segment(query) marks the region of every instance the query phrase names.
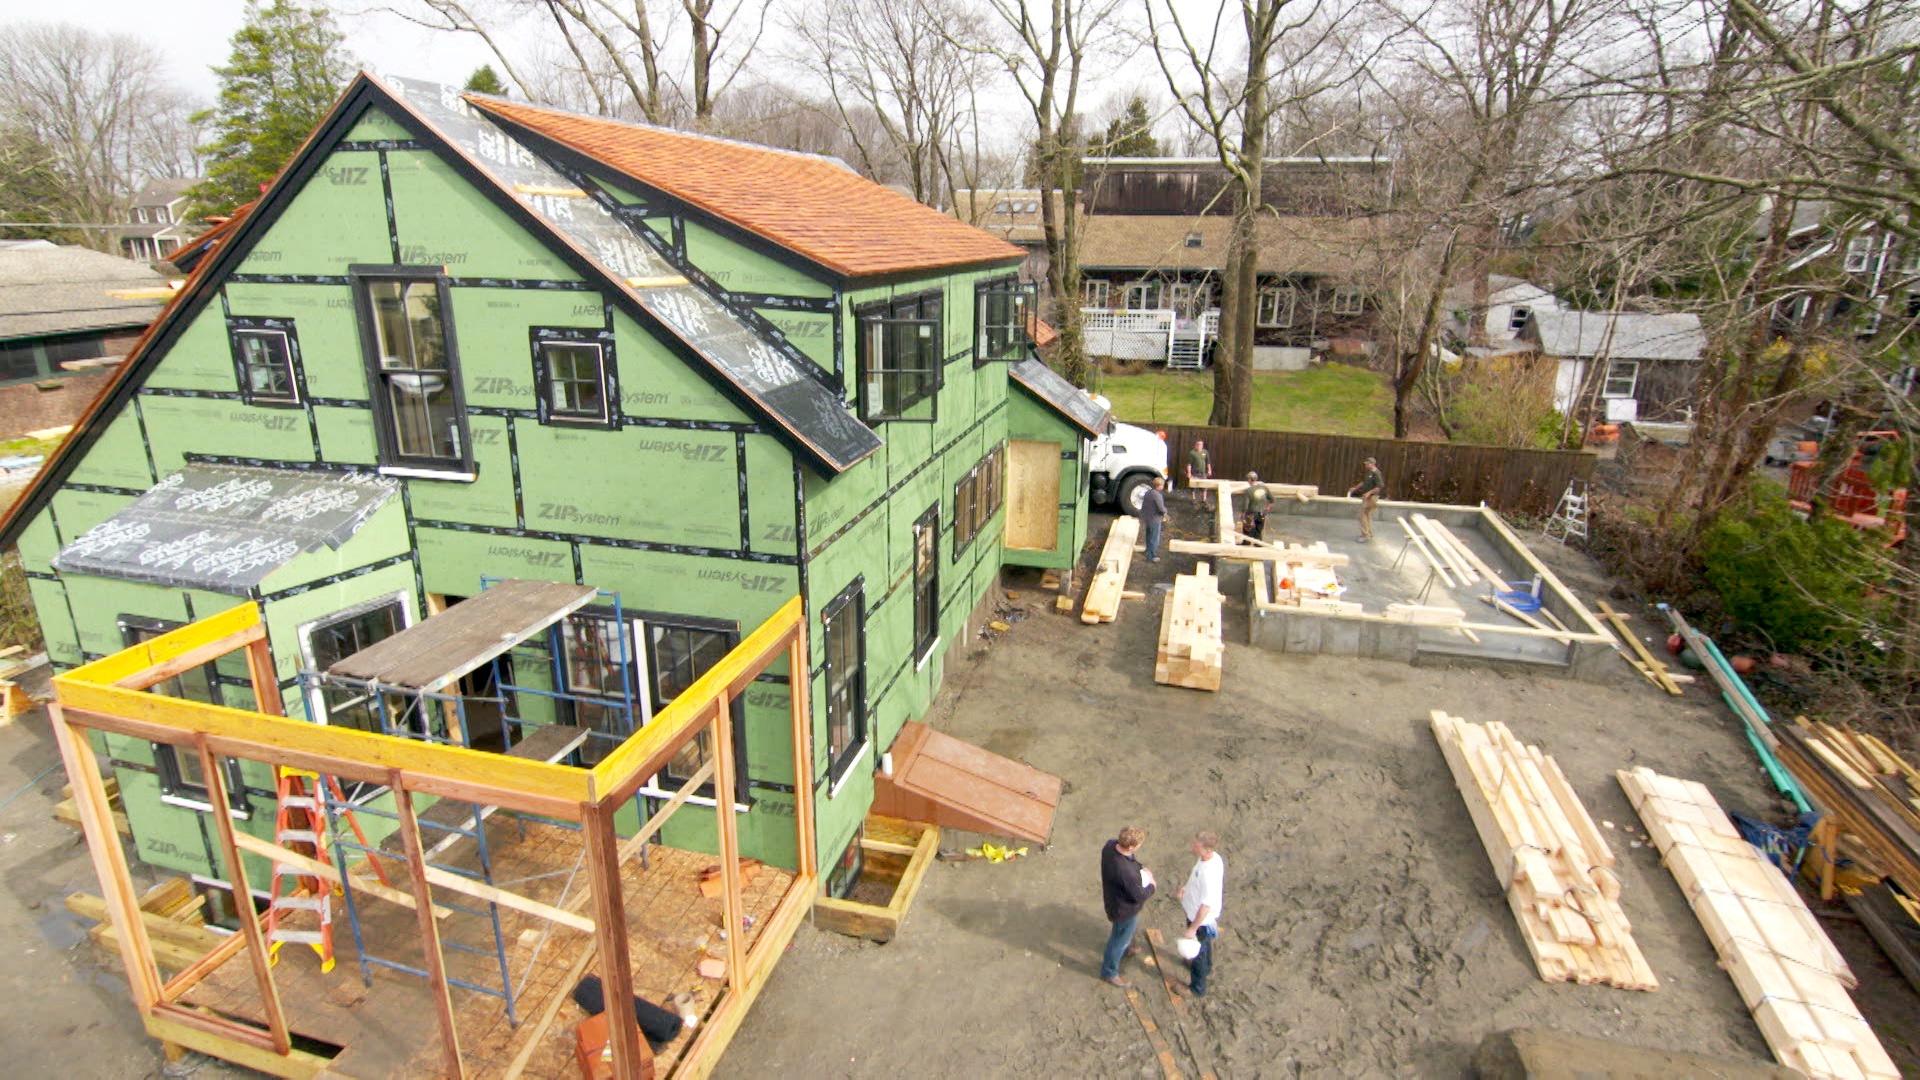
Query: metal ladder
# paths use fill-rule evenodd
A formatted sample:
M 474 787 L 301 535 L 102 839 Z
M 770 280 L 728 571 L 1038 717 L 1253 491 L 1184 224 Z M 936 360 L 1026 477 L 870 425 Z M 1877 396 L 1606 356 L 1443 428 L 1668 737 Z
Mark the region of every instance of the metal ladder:
M 321 973 L 330 972 L 334 965 L 330 895 L 341 892 L 341 887 L 302 869 L 276 860 L 273 865 L 272 880 L 265 930 L 271 963 L 277 964 L 281 947 L 288 942 L 312 947 L 321 960 Z M 274 827 L 275 843 L 291 851 L 310 852 L 312 859 L 335 870 L 344 881 L 346 871 L 331 858 L 323 836 L 328 815 L 324 802 L 329 795 L 340 806 L 350 806 L 335 779 L 304 770 L 281 767 L 276 787 L 277 805 Z M 298 929 L 281 925 L 283 916 L 290 912 L 312 912 L 318 915 L 318 930 Z M 364 845 L 366 836 L 349 808 L 340 813 Z M 383 884 L 391 884 L 377 861 L 371 866 Z M 293 881 L 293 892 L 286 892 L 288 879 Z M 310 791 L 306 783 L 310 778 L 316 782 Z
M 1564 543 L 1572 537 L 1584 541 L 1588 538 L 1587 517 L 1588 508 L 1587 483 L 1578 479 L 1571 479 L 1554 512 L 1542 530 L 1546 537 Z

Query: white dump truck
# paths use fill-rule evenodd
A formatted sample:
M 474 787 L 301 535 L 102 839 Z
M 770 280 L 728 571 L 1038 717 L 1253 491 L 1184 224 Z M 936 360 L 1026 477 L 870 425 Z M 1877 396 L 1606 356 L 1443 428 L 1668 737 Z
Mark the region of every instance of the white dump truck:
M 1137 514 L 1142 494 L 1154 475 L 1167 476 L 1169 451 L 1165 442 L 1153 432 L 1130 424 L 1114 422 L 1106 434 L 1090 443 L 1088 463 L 1092 499 L 1095 504 L 1115 504 L 1126 514 Z M 1094 395 L 1103 406 L 1110 404 L 1104 398 Z

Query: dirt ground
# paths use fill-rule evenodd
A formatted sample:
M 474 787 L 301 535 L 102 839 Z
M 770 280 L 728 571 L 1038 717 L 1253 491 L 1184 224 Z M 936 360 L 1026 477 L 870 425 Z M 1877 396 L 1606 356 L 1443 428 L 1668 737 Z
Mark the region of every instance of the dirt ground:
M 721 1063 L 718 1076 L 1159 1076 L 1160 1069 L 1122 993 L 1095 980 L 1106 928 L 1098 895 L 1097 850 L 1123 824 L 1149 829 L 1142 858 L 1169 887 L 1143 921 L 1174 934 L 1181 916 L 1169 893 L 1192 865 L 1184 839 L 1199 827 L 1218 830 L 1229 869 L 1211 994 L 1182 1018 L 1135 960 L 1127 968 L 1186 1076 L 1463 1075 L 1478 1039 L 1491 1031 L 1529 1024 L 1656 1047 L 1767 1061 L 1767 1049 L 1684 899 L 1650 846 L 1631 847 L 1637 822 L 1612 773 L 1636 763 L 1706 782 L 1729 809 L 1773 815 L 1778 807 L 1731 715 L 1699 688 L 1671 700 L 1620 664 L 1603 685 L 1489 670 L 1271 654 L 1244 646 L 1245 596 L 1229 599 L 1225 680 L 1217 695 L 1162 687 L 1151 680 L 1161 589 L 1191 560 L 1170 556 L 1153 568 L 1137 557 L 1130 584 L 1149 598 L 1124 602 L 1117 623 L 1093 628 L 1052 612 L 1037 589 L 1014 589 L 1030 616 L 950 670 L 930 722 L 947 732 L 1061 775 L 1067 782 L 1051 846 L 1013 864 L 943 863 L 934 866 L 898 939 L 878 946 L 804 929 Z M 1651 993 L 1540 982 L 1426 722 L 1430 708 L 1503 723 L 1557 757 L 1595 818 L 1615 824 L 1626 912 L 1663 988 Z M 1920 1002 L 1855 924 L 1827 922 L 1862 980 L 1861 1008 L 1903 1069 L 1920 1072 Z M 1586 557 L 1547 543 L 1539 549 L 1584 598 L 1604 585 Z M 1199 524 L 1176 507 L 1176 528 Z M 949 833 L 945 848 L 974 840 Z
M 1097 849 L 1124 823 L 1150 830 L 1143 858 L 1171 888 L 1191 865 L 1183 837 L 1204 826 L 1220 831 L 1229 871 L 1212 994 L 1180 1016 L 1135 960 L 1127 967 L 1185 1076 L 1461 1076 L 1482 1034 L 1528 1024 L 1646 1045 L 1763 1060 L 1768 1052 L 1680 893 L 1649 847 L 1629 846 L 1635 819 L 1613 779 L 1613 769 L 1636 763 L 1705 781 L 1729 808 L 1772 815 L 1778 810 L 1730 714 L 1699 688 L 1669 700 L 1621 665 L 1600 685 L 1475 668 L 1417 668 L 1395 663 L 1277 655 L 1244 646 L 1244 598 L 1229 597 L 1226 679 L 1218 695 L 1160 687 L 1150 680 L 1161 590 L 1189 560 L 1169 556 L 1154 568 L 1137 559 L 1131 583 L 1150 597 L 1123 603 L 1118 623 L 1094 628 L 1050 611 L 1050 596 L 1017 584 L 1015 605 L 1029 613 L 1007 633 L 950 662 L 948 683 L 929 720 L 937 727 L 1066 778 L 1052 845 L 1012 864 L 941 863 L 933 867 L 898 940 L 875 946 L 804 927 L 720 1064 L 719 1076 L 1159 1076 L 1159 1067 L 1123 995 L 1094 978 L 1106 929 L 1098 900 Z M 1539 982 L 1425 720 L 1435 706 L 1480 721 L 1499 719 L 1558 758 L 1595 817 L 1616 824 L 1626 911 L 1663 988 L 1647 993 Z M 78 833 L 48 819 L 63 780 L 45 720 L 34 715 L 0 731 L 0 997 L 0 1036 L 9 1075 L 161 1076 L 158 1046 L 141 1035 L 118 969 L 101 966 L 61 896 L 98 889 Z M 1855 998 L 1902 1068 L 1920 1075 L 1920 1002 L 1854 923 L 1826 921 L 1863 983 Z M 1585 558 L 1547 543 L 1536 548 L 1587 598 L 1605 586 Z M 1179 912 L 1170 897 L 1150 903 L 1145 924 L 1175 931 Z M 218 1063 L 190 1059 L 196 1077 L 242 1075 Z M 949 833 L 945 847 L 976 839 Z

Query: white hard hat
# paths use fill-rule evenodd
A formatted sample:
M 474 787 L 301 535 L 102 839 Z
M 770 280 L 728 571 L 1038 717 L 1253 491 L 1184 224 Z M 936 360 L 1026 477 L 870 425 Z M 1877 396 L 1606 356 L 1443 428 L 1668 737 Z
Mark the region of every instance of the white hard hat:
M 1200 952 L 1200 943 L 1196 938 L 1188 937 L 1181 937 L 1176 940 L 1176 948 L 1179 954 L 1183 959 L 1190 960 L 1197 958 Z

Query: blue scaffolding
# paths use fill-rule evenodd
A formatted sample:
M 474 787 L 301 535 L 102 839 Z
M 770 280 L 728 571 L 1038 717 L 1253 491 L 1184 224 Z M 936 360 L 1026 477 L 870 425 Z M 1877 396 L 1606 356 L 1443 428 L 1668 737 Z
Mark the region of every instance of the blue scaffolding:
M 381 733 L 422 742 L 471 746 L 468 703 L 489 702 L 498 710 L 504 752 L 525 741 L 530 729 L 549 724 L 517 715 L 522 700 L 537 699 L 553 703 L 557 716 L 587 708 L 599 721 L 567 746 L 560 760 L 577 762 L 580 747 L 597 740 L 615 746 L 634 730 L 637 705 L 633 674 L 638 653 L 618 592 L 592 590 L 595 611 L 579 616 L 586 603 L 574 603 L 515 640 L 499 642 L 489 658 L 432 682 L 445 685 L 428 689 L 348 676 L 335 672 L 302 671 L 301 684 L 310 695 L 328 689 L 364 695 Z M 347 858 L 356 851 L 371 867 L 373 858 L 407 862 L 405 854 L 360 842 L 342 822 L 350 812 L 400 822 L 400 813 L 373 805 L 389 788 L 361 787 L 342 806 L 327 796 L 321 783 L 321 804 L 351 929 L 363 982 L 370 987 L 375 967 L 428 979 L 427 970 L 371 952 Z M 415 815 L 422 832 L 423 859 L 428 867 L 487 886 L 495 886 L 486 822 L 498 808 L 459 802 L 466 810 L 450 821 Z M 498 987 L 448 975 L 449 985 L 503 1000 L 509 1023 L 518 1026 L 517 999 L 498 902 L 459 903 L 436 895 L 436 906 L 485 922 L 485 944 L 442 939 L 443 949 L 492 957 L 501 979 Z M 567 648 L 556 631 L 571 617 L 612 622 L 611 649 L 601 660 L 617 675 L 593 694 L 574 693 L 565 665 Z M 552 689 L 513 683 L 508 653 L 547 635 Z M 490 664 L 492 694 L 466 695 L 458 692 L 457 679 Z M 431 860 L 464 840 L 473 840 L 477 869 Z M 481 593 L 510 582 L 501 578 L 482 577 Z M 530 819 L 578 831 L 578 823 L 542 818 Z M 402 633 L 414 631 L 459 609 L 457 605 Z M 378 642 L 333 666 L 344 666 L 382 644 Z M 532 816 L 504 809 L 512 817 L 527 819 Z M 436 839 L 429 843 L 425 830 L 432 830 Z

